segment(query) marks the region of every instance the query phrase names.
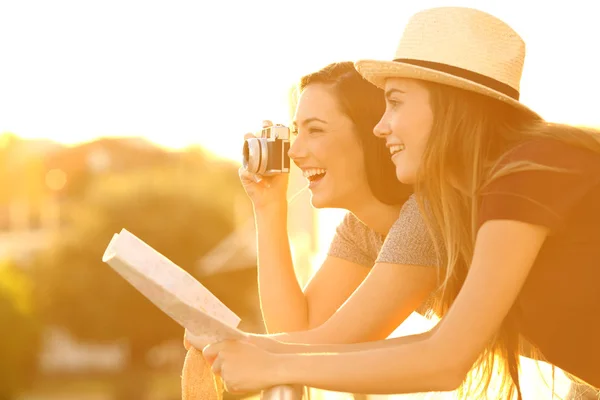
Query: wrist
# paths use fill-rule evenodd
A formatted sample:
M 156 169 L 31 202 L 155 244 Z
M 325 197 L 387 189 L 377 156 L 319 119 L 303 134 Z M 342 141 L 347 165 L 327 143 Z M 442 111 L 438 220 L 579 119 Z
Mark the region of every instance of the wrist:
M 287 354 L 302 353 L 306 346 L 304 345 L 292 343 L 285 342 L 285 338 L 280 338 L 282 339 L 273 340 L 271 347 L 269 350 L 270 351 L 277 354 Z
M 313 330 L 301 330 L 295 331 L 281 333 L 274 335 L 270 336 L 280 342 L 284 345 L 287 352 L 294 352 L 300 348 L 302 348 L 298 346 L 306 347 L 304 346 L 314 344 L 313 337 Z
M 259 206 L 255 205 L 253 206 L 255 217 L 258 221 L 275 219 L 280 220 L 284 217 L 287 221 L 287 216 L 288 206 L 287 201 L 279 201 L 275 202 L 270 202 L 264 205 Z
M 276 385 L 296 385 L 300 384 L 299 381 L 298 371 L 301 371 L 306 357 L 301 354 L 291 353 L 283 353 L 281 354 L 274 354 L 275 360 L 275 365 L 278 367 L 273 371 Z

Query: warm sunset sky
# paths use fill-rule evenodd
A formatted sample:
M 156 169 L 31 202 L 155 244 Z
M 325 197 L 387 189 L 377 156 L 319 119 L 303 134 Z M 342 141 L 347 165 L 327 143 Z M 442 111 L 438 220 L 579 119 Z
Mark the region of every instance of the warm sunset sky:
M 316 0 L 290 1 L 147 1 L 119 0 L 87 1 L 53 1 L 3 0 L 0 4 L 0 132 L 12 132 L 25 137 L 45 137 L 67 143 L 74 143 L 105 135 L 138 135 L 173 148 L 196 142 L 225 157 L 238 158 L 243 133 L 257 128 L 263 118 L 287 123 L 286 93 L 291 83 L 301 75 L 333 61 L 371 57 L 391 59 L 407 16 L 421 9 L 441 5 L 475 6 L 498 16 L 513 26 L 528 43 L 528 54 L 522 86 L 522 100 L 549 119 L 600 126 L 600 69 L 599 50 L 600 28 L 594 2 L 583 0 L 549 3 L 540 1 L 479 1 L 373 0 L 360 2 Z

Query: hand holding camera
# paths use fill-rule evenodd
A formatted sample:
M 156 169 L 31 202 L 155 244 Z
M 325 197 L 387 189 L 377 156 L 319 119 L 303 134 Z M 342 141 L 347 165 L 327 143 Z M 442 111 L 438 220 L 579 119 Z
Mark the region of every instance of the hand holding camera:
M 243 187 L 257 209 L 281 204 L 286 202 L 288 179 L 288 174 L 290 170 L 290 160 L 288 154 L 290 144 L 289 139 L 289 128 L 281 125 L 273 125 L 271 121 L 263 121 L 263 129 L 255 135 L 250 133 L 245 135 L 243 149 L 243 164 L 239 171 L 240 177 Z

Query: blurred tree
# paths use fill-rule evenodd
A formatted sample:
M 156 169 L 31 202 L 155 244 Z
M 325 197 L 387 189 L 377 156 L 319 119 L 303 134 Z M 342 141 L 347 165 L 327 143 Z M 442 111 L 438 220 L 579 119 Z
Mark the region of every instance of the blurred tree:
M 102 176 L 90 185 L 84 200 L 71 205 L 69 228 L 60 234 L 51 250 L 40 256 L 35 272 L 38 283 L 37 298 L 47 322 L 65 327 L 80 339 L 99 341 L 127 340 L 130 348 L 130 360 L 133 370 L 145 367 L 145 357 L 149 349 L 169 339 L 181 339 L 184 330 L 132 287 L 107 265 L 101 262 L 102 255 L 113 234 L 125 227 L 181 267 L 191 272 L 200 257 L 218 243 L 234 229 L 233 203 L 241 190 L 235 167 L 230 167 L 202 171 L 178 167 L 154 169 Z
M 0 266 L 0 392 L 0 400 L 16 398 L 20 390 L 24 389 L 30 382 L 34 375 L 40 341 L 40 325 L 33 310 L 31 285 L 27 277 L 12 264 L 4 264 Z

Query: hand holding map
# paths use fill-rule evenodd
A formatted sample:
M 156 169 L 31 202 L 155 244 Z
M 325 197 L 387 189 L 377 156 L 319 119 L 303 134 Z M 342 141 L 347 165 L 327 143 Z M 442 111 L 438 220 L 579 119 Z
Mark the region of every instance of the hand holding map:
M 243 339 L 246 335 L 236 328 L 241 319 L 199 282 L 184 270 L 127 230 L 123 229 L 120 233 L 114 235 L 105 252 L 102 260 L 110 266 L 140 292 L 174 320 L 195 336 L 202 337 L 205 342 L 209 343 L 232 339 Z

